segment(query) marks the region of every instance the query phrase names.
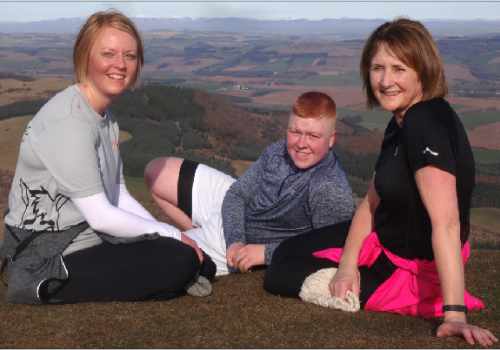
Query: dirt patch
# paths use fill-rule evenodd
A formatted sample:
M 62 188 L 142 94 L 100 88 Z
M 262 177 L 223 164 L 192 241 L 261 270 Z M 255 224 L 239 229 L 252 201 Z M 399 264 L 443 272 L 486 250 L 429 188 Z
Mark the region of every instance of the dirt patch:
M 500 150 L 500 122 L 497 122 L 479 126 L 468 132 L 469 139 L 473 147 L 477 147 L 484 148 L 492 150 Z

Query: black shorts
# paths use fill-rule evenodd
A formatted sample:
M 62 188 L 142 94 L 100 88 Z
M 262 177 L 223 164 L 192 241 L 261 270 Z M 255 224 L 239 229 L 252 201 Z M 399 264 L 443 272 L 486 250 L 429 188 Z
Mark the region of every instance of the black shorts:
M 179 178 L 177 187 L 178 199 L 178 207 L 191 218 L 192 216 L 192 191 L 195 173 L 199 164 L 200 163 L 185 159 L 182 163 L 179 173 Z

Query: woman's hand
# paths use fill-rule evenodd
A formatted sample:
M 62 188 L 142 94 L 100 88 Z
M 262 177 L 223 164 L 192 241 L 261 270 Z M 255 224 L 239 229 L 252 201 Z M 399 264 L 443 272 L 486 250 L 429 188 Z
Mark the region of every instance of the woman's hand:
M 446 321 L 446 319 L 437 329 L 437 337 L 461 336 L 471 345 L 475 345 L 477 341 L 481 346 L 486 347 L 491 346 L 499 340 L 488 330 L 477 326 L 475 326 L 462 321 L 452 321 L 454 320 Z
M 348 290 L 352 291 L 356 296 L 359 296 L 360 290 L 360 278 L 359 269 L 355 266 L 351 268 L 339 267 L 339 268 L 329 284 L 329 287 L 331 295 L 337 297 L 341 298 L 345 298 Z

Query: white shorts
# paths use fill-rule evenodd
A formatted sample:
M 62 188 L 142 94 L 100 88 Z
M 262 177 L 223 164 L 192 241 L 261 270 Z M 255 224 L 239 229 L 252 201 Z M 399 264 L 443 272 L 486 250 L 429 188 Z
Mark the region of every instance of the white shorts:
M 233 177 L 203 164 L 198 164 L 195 173 L 192 188 L 192 211 L 191 216 L 194 228 L 185 232 L 191 239 L 195 240 L 200 248 L 211 257 L 217 267 L 216 276 L 225 275 L 229 273 L 226 257 L 226 244 L 224 236 L 222 220 L 222 204 L 226 193 L 232 183 L 236 181 Z

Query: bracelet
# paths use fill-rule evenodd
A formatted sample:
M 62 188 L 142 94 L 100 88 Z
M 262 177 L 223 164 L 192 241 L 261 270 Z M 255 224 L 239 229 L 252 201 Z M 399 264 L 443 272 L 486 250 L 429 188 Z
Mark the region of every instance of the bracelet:
M 463 312 L 463 313 L 467 314 L 467 307 L 464 305 L 443 305 L 442 309 L 443 313 L 447 311 Z

